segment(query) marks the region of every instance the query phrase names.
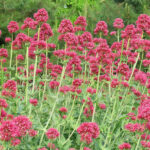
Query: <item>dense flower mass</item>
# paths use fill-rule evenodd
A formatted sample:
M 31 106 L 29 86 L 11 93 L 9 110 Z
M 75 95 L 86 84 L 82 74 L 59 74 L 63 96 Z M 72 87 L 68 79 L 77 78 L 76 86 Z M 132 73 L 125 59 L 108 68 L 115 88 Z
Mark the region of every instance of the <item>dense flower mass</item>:
M 63 19 L 62 21 L 50 20 L 59 24 L 51 26 L 48 20 L 49 16 L 45 8 L 41 8 L 31 16 L 26 18 L 20 28 L 17 22 L 11 20 L 7 27 L 11 37 L 2 37 L 6 34 L 0 30 L 0 38 L 5 40 L 7 50 L 3 44 L 0 50 L 0 141 L 0 149 L 15 149 L 19 150 L 23 149 L 48 150 L 46 149 L 60 150 L 76 150 L 80 149 L 84 150 L 115 149 L 125 150 L 127 149 L 146 150 L 150 149 L 150 48 L 150 16 L 146 14 L 141 14 L 137 19 L 136 23 L 125 25 L 126 20 L 119 18 L 114 19 L 113 25 L 104 21 L 99 20 L 93 32 L 88 31 L 87 23 L 93 28 L 89 14 L 87 20 L 84 16 L 68 19 Z M 66 11 L 73 5 L 67 2 L 64 6 Z M 108 30 L 109 26 L 113 27 Z
M 21 142 L 14 138 L 21 137 L 25 136 L 27 132 L 32 126 L 32 124 L 26 116 L 17 116 L 19 117 L 15 117 L 13 120 L 9 120 L 3 121 L 1 125 L 0 126 L 0 134 L 1 140 L 8 141 L 15 139 L 15 141 L 12 141 L 12 145 L 14 145 L 21 144 L 19 143 Z

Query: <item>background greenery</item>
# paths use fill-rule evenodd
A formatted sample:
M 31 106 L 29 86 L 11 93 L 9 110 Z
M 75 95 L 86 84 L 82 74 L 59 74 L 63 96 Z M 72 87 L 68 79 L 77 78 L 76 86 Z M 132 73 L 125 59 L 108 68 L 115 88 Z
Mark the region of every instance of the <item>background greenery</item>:
M 119 17 L 123 19 L 124 19 L 126 25 L 127 24 L 134 23 L 136 20 L 139 14 L 145 13 L 149 15 L 150 15 L 150 1 L 148 0 L 12 0 L 0 0 L 0 28 L 3 32 L 3 36 L 0 39 L 0 44 L 4 44 L 4 40 L 6 36 L 10 36 L 7 30 L 7 27 L 8 23 L 12 20 L 19 22 L 20 24 L 21 25 L 26 17 L 32 17 L 35 12 L 40 8 L 44 8 L 48 11 L 50 20 L 49 18 L 48 22 L 52 27 L 55 33 L 56 30 L 57 32 L 57 28 L 59 24 L 62 19 L 67 18 L 74 22 L 79 15 L 83 15 L 87 17 L 88 25 L 88 30 L 93 32 L 93 28 L 94 29 L 96 24 L 99 20 L 103 20 L 107 22 L 109 27 L 109 31 L 113 30 L 112 24 L 113 24 L 114 19 Z

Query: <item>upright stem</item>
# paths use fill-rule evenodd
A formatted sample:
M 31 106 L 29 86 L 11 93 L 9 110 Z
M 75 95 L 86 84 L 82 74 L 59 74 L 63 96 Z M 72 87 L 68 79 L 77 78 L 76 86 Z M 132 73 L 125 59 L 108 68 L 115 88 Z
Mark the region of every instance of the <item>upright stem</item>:
M 36 72 L 37 67 L 38 55 L 36 55 L 34 68 L 34 72 L 33 81 L 32 93 L 33 95 L 35 84 Z
M 13 53 L 12 48 L 12 42 L 11 44 L 10 57 L 10 63 L 9 66 L 11 70 L 12 63 L 12 57 Z M 11 39 L 13 43 L 13 32 L 12 34 L 12 39 Z M 11 71 L 10 72 L 10 77 L 11 75 Z
M 27 80 L 26 81 L 26 105 L 28 101 L 28 77 L 29 75 L 28 70 L 29 66 L 28 57 L 28 48 L 27 46 L 26 57 L 26 65 L 27 63 L 26 70 L 26 74 L 27 72 L 26 76 Z
M 1 62 L 1 85 L 3 85 L 3 79 L 4 81 L 3 76 L 3 64 L 2 60 L 0 60 Z

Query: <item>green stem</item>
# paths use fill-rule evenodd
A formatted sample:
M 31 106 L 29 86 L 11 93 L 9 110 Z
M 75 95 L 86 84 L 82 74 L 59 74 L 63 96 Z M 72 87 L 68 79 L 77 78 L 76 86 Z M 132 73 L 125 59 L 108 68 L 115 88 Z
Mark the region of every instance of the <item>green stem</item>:
M 26 76 L 27 74 L 26 79 L 27 79 L 26 82 L 26 104 L 27 106 L 28 98 L 28 74 L 29 76 L 28 70 L 29 66 L 28 57 L 28 48 L 27 46 L 26 55 L 26 65 L 27 63 L 26 70 L 26 74 L 27 72 Z
M 12 65 L 12 59 L 13 53 L 12 49 L 13 51 L 12 46 L 12 42 L 11 44 L 10 57 L 10 65 L 9 63 L 10 70 Z M 13 43 L 13 32 L 12 34 L 12 39 L 11 39 Z M 11 76 L 11 70 L 10 72 L 10 78 Z

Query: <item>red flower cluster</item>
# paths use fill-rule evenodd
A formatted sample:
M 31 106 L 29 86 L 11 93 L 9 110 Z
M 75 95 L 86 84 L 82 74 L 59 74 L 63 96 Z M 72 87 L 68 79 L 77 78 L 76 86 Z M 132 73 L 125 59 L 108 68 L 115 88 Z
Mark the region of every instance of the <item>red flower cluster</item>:
M 14 21 L 10 21 L 9 25 L 7 27 L 9 32 L 12 33 L 13 33 L 19 30 L 19 27 L 18 23 Z
M 34 18 L 37 20 L 35 21 L 42 22 L 47 22 L 48 18 L 48 12 L 43 8 L 41 9 L 40 9 L 35 13 L 34 14 Z
M 127 149 L 131 149 L 131 145 L 128 143 L 124 143 L 120 145 L 117 147 L 121 150 Z
M 33 106 L 37 106 L 38 102 L 38 100 L 36 99 L 30 99 L 29 101 Z
M 105 35 L 103 36 L 107 36 L 108 32 L 107 25 L 105 21 L 100 21 L 96 24 L 96 28 L 94 29 L 94 33 L 97 34 L 101 32 Z
M 12 120 L 7 120 L 2 122 L 0 126 L 0 134 L 1 140 L 8 141 L 12 140 L 12 145 L 15 145 L 13 146 L 20 144 L 20 141 L 16 138 L 21 137 L 22 137 L 26 135 L 27 131 L 32 127 L 32 124 L 26 116 L 19 116 L 17 117 L 16 117 Z
M 81 124 L 79 128 L 78 126 L 77 132 L 80 134 L 81 138 L 81 141 L 86 142 L 88 144 L 90 144 L 92 142 L 92 138 L 96 139 L 98 137 L 100 133 L 99 128 L 97 124 L 93 122 L 85 122 Z
M 15 96 L 16 98 L 17 84 L 14 80 L 7 80 L 7 82 L 3 84 L 3 88 L 2 93 L 3 96 L 10 97 L 10 96 L 14 98 Z
M 8 55 L 7 49 L 1 48 L 0 51 L 0 57 L 6 57 L 7 59 Z
M 0 108 L 7 108 L 8 106 L 8 105 L 5 99 L 1 99 L 0 97 Z
M 48 129 L 48 131 L 46 133 L 47 138 L 50 139 L 55 139 L 60 135 L 58 131 L 56 130 L 58 129 L 52 128 Z
M 116 18 L 113 24 L 114 27 L 120 29 L 122 29 L 124 26 L 123 20 L 120 18 Z
M 33 20 L 32 18 L 27 17 L 24 21 L 24 23 L 21 27 L 22 30 L 26 29 L 24 28 L 36 29 L 38 22 Z
M 125 125 L 125 129 L 131 131 L 129 132 L 134 132 L 138 131 L 139 132 L 143 132 L 145 129 L 143 125 L 137 123 L 133 124 L 131 123 L 129 123 Z
M 85 29 L 87 25 L 86 18 L 82 16 L 79 16 L 74 23 L 76 25 L 74 29 L 76 31 L 85 31 Z

